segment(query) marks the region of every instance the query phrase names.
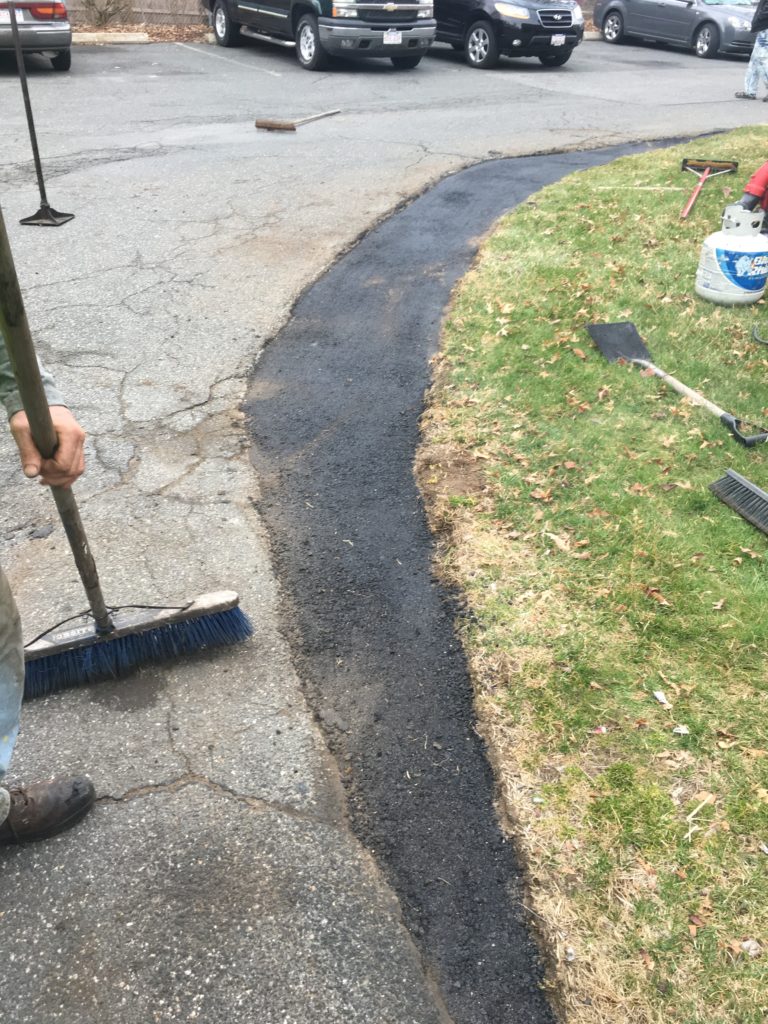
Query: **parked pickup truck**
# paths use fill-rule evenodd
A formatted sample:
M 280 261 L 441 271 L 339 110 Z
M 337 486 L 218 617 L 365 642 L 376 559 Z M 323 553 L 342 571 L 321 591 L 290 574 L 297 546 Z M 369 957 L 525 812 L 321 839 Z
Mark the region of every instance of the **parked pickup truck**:
M 204 0 L 212 13 L 214 34 L 218 45 L 235 46 L 241 34 L 295 47 L 298 62 L 307 70 L 323 70 L 328 64 L 330 56 L 353 57 L 386 57 L 397 68 L 415 68 L 435 38 L 436 24 L 433 15 L 433 0 L 397 0 L 393 2 L 370 2 L 364 0 L 257 0 Z

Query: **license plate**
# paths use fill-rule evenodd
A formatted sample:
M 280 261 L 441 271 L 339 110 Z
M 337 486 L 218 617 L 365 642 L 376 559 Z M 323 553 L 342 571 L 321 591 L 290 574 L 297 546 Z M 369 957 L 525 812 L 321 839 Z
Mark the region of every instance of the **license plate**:
M 383 39 L 383 44 L 402 44 L 402 32 L 394 29 L 389 29 L 384 32 Z
M 0 24 L 9 24 L 11 19 L 10 16 L 10 11 L 6 10 L 0 10 Z
M 551 37 L 551 42 L 553 46 L 561 46 L 565 45 L 566 40 L 566 36 L 563 34 L 556 34 Z

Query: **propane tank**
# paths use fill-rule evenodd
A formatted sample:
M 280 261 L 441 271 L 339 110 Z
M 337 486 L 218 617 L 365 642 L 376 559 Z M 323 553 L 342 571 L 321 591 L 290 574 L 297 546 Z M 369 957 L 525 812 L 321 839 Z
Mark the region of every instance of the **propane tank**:
M 763 297 L 768 277 L 768 237 L 760 233 L 764 215 L 762 210 L 749 211 L 737 204 L 726 207 L 723 214 L 721 230 L 710 235 L 703 241 L 699 265 L 696 273 L 695 290 L 698 295 L 715 303 L 727 305 L 752 303 Z

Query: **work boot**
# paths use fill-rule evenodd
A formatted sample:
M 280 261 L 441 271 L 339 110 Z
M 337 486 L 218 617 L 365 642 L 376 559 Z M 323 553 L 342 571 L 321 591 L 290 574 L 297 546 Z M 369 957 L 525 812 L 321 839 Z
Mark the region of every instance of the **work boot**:
M 94 803 L 95 793 L 91 780 L 84 776 L 61 776 L 47 781 L 9 789 L 11 807 L 7 818 L 0 826 L 0 845 L 8 845 L 49 838 L 71 827 L 86 815 Z
M 756 95 L 751 94 L 741 91 L 735 93 L 736 98 L 756 100 Z

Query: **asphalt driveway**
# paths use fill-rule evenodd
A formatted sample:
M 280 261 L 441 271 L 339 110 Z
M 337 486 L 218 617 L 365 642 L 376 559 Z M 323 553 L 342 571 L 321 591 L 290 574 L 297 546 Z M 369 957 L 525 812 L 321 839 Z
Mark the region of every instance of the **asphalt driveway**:
M 3 118 L 0 192 L 35 335 L 90 434 L 89 471 L 78 491 L 109 601 L 177 601 L 224 585 L 238 589 L 257 629 L 253 642 L 239 649 L 37 702 L 26 710 L 15 770 L 26 778 L 64 768 L 91 771 L 101 802 L 84 827 L 49 844 L 2 854 L 0 944 L 12 953 L 3 978 L 13 997 L 0 1014 L 15 1024 L 204 1020 L 392 1023 L 445 1021 L 448 1012 L 374 859 L 348 829 L 337 770 L 308 706 L 279 617 L 280 590 L 258 514 L 260 482 L 251 466 L 240 404 L 263 345 L 284 324 L 300 291 L 379 219 L 450 171 L 486 158 L 694 133 L 760 120 L 761 108 L 730 99 L 743 76 L 743 63 L 699 61 L 685 54 L 586 43 L 563 70 L 510 62 L 493 72 L 472 72 L 445 48 L 406 74 L 381 63 L 310 76 L 285 51 L 255 44 L 231 53 L 205 46 L 168 45 L 78 48 L 67 76 L 30 59 L 30 79 L 51 202 L 77 218 L 56 232 L 20 227 L 16 221 L 38 207 L 18 85 L 10 62 L 0 62 L 0 108 Z M 28 634 L 75 612 L 83 603 L 47 494 L 20 479 L 7 437 L 0 439 L 0 556 L 20 602 Z M 255 131 L 255 117 L 298 117 L 338 107 L 343 113 L 285 136 Z

